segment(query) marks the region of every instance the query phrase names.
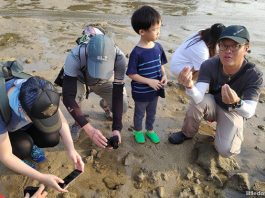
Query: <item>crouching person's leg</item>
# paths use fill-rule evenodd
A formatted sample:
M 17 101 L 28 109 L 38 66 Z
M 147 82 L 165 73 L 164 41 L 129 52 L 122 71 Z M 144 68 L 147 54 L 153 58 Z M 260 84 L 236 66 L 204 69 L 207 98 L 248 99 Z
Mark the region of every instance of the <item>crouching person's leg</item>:
M 202 119 L 204 118 L 207 120 L 215 121 L 216 109 L 216 104 L 214 99 L 212 95 L 208 94 L 206 94 L 203 100 L 203 101 L 198 104 L 195 104 L 191 99 L 191 102 L 186 113 L 183 125 L 181 131 L 174 133 L 169 136 L 169 142 L 173 144 L 180 144 L 186 140 L 191 138 L 197 133 Z
M 32 148 L 33 146 L 33 142 L 32 138 L 28 134 L 23 131 L 17 130 L 19 131 L 11 132 L 10 131 L 9 136 L 12 147 L 13 154 L 17 156 L 18 158 L 23 159 L 30 157 Z
M 40 163 L 44 161 L 46 159 L 44 150 L 40 148 L 52 147 L 56 146 L 59 142 L 59 132 L 49 133 L 44 133 L 35 128 L 33 124 L 31 126 L 25 129 L 21 129 L 15 132 L 9 133 L 11 143 L 12 147 L 13 153 L 27 164 L 33 168 L 36 168 L 36 164 L 33 163 Z M 30 161 L 33 160 L 34 162 Z
M 32 125 L 28 131 L 28 135 L 29 133 L 32 138 L 34 143 L 34 144 L 41 148 L 44 148 L 53 147 L 59 144 L 60 138 L 60 136 L 59 131 L 46 133 L 47 132 L 43 132 L 38 129 L 33 125 Z
M 100 96 L 102 98 L 100 101 L 100 105 L 105 112 L 107 113 L 108 111 L 113 112 L 113 109 L 118 107 L 116 107 L 116 103 L 123 104 L 122 108 L 122 112 L 124 113 L 126 112 L 128 108 L 128 104 L 127 93 L 125 88 L 124 83 L 120 82 L 116 82 L 106 81 L 108 82 L 101 83 L 94 86 L 91 86 L 92 91 L 96 94 Z M 113 98 L 117 100 L 119 101 L 114 101 L 112 100 Z
M 194 102 L 191 103 L 189 108 L 186 114 L 182 128 L 183 133 L 188 137 L 193 137 L 198 131 L 200 123 L 203 118 L 206 120 L 210 121 L 214 121 L 216 117 L 216 106 L 217 106 L 214 99 L 214 96 L 210 94 L 206 94 L 204 97 L 204 99 L 199 104 L 195 104 Z
M 219 107 L 217 107 L 217 124 L 215 140 L 215 146 L 218 153 L 224 157 L 229 157 L 233 155 L 239 154 L 241 150 L 241 146 L 243 141 L 243 117 L 239 115 L 235 112 L 230 112 L 226 111 Z

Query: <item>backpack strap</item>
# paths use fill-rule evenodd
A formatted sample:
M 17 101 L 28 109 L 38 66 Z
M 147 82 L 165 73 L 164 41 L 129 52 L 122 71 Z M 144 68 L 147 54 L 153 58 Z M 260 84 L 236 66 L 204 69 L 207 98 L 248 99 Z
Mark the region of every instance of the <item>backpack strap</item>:
M 82 71 L 85 83 L 86 93 L 86 99 L 88 99 L 89 91 L 88 85 L 88 81 L 86 73 L 87 67 L 87 44 L 81 44 L 79 50 L 79 56 L 81 67 L 81 71 Z
M 85 70 L 87 62 L 87 44 L 81 44 L 79 50 L 79 55 L 81 67 L 82 72 L 84 70 Z
M 8 123 L 10 119 L 11 115 L 11 109 L 10 111 L 9 101 L 6 91 L 5 83 L 5 79 L 1 77 L 0 80 L 0 112 L 5 123 Z

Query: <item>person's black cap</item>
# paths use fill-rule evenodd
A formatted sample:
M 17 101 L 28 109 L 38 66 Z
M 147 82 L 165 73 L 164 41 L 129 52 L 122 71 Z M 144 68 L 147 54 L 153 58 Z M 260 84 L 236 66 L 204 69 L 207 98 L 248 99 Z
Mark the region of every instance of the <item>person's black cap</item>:
M 220 36 L 219 41 L 223 39 L 230 39 L 240 44 L 244 44 L 248 42 L 249 42 L 250 38 L 248 30 L 247 31 L 246 27 L 239 25 L 232 25 L 227 27 L 226 27 Z
M 53 85 L 48 81 L 42 78 L 38 77 L 31 77 L 21 85 L 19 97 L 20 102 L 22 107 L 30 118 L 34 124 L 40 131 L 49 133 L 59 131 L 61 127 L 61 122 L 58 111 L 59 104 L 60 100 L 60 96 Z

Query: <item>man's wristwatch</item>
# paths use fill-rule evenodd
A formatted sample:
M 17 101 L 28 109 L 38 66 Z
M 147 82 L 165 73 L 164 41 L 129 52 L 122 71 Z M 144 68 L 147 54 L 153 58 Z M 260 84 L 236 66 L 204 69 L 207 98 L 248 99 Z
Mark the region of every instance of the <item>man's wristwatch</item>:
M 232 105 L 232 109 L 240 108 L 241 107 L 243 103 L 241 99 L 239 101 L 233 104 Z

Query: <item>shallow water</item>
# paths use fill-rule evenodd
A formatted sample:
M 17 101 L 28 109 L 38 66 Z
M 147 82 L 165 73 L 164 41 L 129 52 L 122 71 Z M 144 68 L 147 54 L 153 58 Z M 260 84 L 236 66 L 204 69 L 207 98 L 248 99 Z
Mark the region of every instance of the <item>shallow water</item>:
M 175 15 L 177 12 L 184 13 L 195 11 L 197 7 L 198 1 L 190 0 L 183 1 L 169 0 L 153 0 L 137 1 L 115 0 L 109 0 L 97 1 L 84 1 L 86 0 L 75 1 L 63 0 L 59 2 L 49 0 L 47 1 L 41 1 L 37 0 L 33 1 L 21 1 L 7 0 L 2 3 L 2 8 L 23 9 L 43 9 L 43 8 L 51 10 L 59 10 L 82 11 L 113 14 L 117 13 L 128 14 L 143 4 L 147 4 L 151 5 L 157 9 L 163 14 L 168 15 Z
M 263 49 L 265 42 L 265 35 L 264 37 L 265 28 L 263 24 L 265 17 L 263 13 L 265 9 L 265 2 L 260 0 L 188 0 L 184 1 L 178 0 L 141 0 L 136 1 L 118 0 L 106 0 L 100 1 L 82 0 L 63 0 L 59 1 L 49 0 L 5 0 L 0 2 L 0 15 L 6 18 L 19 17 L 25 17 L 46 19 L 50 21 L 91 21 L 96 22 L 105 21 L 110 24 L 116 26 L 130 26 L 130 17 L 134 10 L 140 6 L 146 4 L 152 5 L 155 8 L 162 14 L 163 20 L 162 36 L 166 42 L 165 36 L 173 34 L 180 38 L 186 37 L 194 31 L 207 27 L 216 22 L 221 22 L 226 25 L 237 24 L 245 25 L 249 30 L 251 36 L 252 50 L 251 56 L 260 62 L 264 62 L 265 56 Z M 179 42 L 172 45 L 172 48 L 176 48 Z
M 264 73 L 265 71 L 265 35 L 264 37 L 265 28 L 264 23 L 265 17 L 263 13 L 265 9 L 265 1 L 259 0 L 188 0 L 184 1 L 178 0 L 141 0 L 136 1 L 118 0 L 105 0 L 101 1 L 83 0 L 63 0 L 59 1 L 49 0 L 5 0 L 0 2 L 0 15 L 4 18 L 27 18 L 40 19 L 50 21 L 92 23 L 103 22 L 114 27 L 130 28 L 130 18 L 134 10 L 140 6 L 146 4 L 152 5 L 155 8 L 162 14 L 163 25 L 161 31 L 160 42 L 169 49 L 176 49 L 181 42 L 188 36 L 194 32 L 208 27 L 217 22 L 220 22 L 226 25 L 238 24 L 246 26 L 250 32 L 251 48 L 251 53 L 248 57 L 252 62 L 253 60 Z M 136 42 L 137 37 L 128 35 L 129 40 Z M 174 37 L 174 43 L 168 36 Z M 114 33 L 118 35 L 119 31 Z M 2 35 L 0 29 L 0 36 Z

